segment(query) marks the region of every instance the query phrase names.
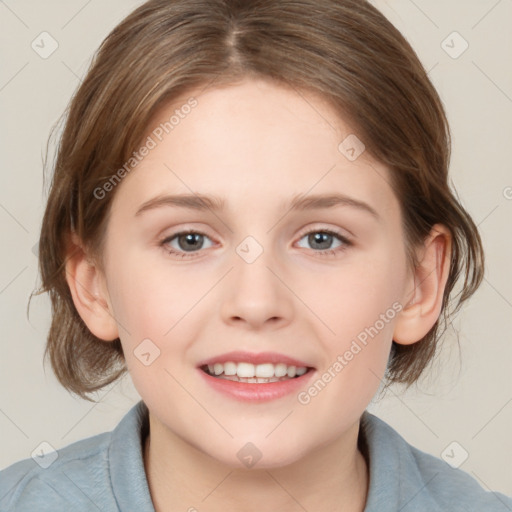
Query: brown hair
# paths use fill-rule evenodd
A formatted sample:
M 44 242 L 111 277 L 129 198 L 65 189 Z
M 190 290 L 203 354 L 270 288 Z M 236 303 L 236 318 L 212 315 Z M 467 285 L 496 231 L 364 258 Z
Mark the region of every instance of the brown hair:
M 477 227 L 453 194 L 447 181 L 450 156 L 450 132 L 442 103 L 413 49 L 399 32 L 370 2 L 359 0 L 149 0 L 130 14 L 104 39 L 84 79 L 67 108 L 67 117 L 55 160 L 54 172 L 41 230 L 38 259 L 43 283 L 38 293 L 49 292 L 52 305 L 52 321 L 45 352 L 61 385 L 83 398 L 119 378 L 126 370 L 120 339 L 108 343 L 91 334 L 75 308 L 64 274 L 70 232 L 74 231 L 89 250 L 92 258 L 101 266 L 102 245 L 114 191 L 97 200 L 93 190 L 113 176 L 130 157 L 146 133 L 149 121 L 159 107 L 193 88 L 209 84 L 226 85 L 248 76 L 263 77 L 287 86 L 320 94 L 354 129 L 372 157 L 390 167 L 394 189 L 401 206 L 408 261 L 412 269 L 417 264 L 413 248 L 422 243 L 436 222 L 448 226 L 453 237 L 450 271 L 443 299 L 442 316 L 423 339 L 409 346 L 393 343 L 386 376 L 389 382 L 414 383 L 435 354 L 441 320 L 446 330 L 453 301 L 449 296 L 462 271 L 465 279 L 453 312 L 474 293 L 483 279 L 484 255 Z

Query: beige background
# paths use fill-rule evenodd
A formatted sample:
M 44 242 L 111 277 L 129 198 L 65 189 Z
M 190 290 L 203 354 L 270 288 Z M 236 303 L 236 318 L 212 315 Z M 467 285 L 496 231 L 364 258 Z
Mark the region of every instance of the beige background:
M 393 387 L 382 401 L 371 405 L 369 409 L 389 423 L 416 447 L 440 457 L 446 447 L 456 440 L 447 453 L 458 459 L 469 453 L 461 468 L 474 476 L 484 487 L 512 495 L 512 274 L 510 268 L 512 249 L 510 222 L 512 215 L 512 181 L 510 149 L 512 144 L 512 0 L 395 0 L 374 2 L 408 39 L 428 71 L 446 107 L 453 132 L 452 180 L 463 203 L 480 227 L 487 253 L 487 273 L 481 288 L 455 319 L 452 326 L 460 331 L 460 357 L 452 328 L 448 332 L 439 361 L 416 390 L 405 393 Z M 0 69 L 0 103 L 2 111 L 0 193 L 1 260 L 0 271 L 0 312 L 2 335 L 0 366 L 0 469 L 27 456 L 44 440 L 57 449 L 79 439 L 112 429 L 139 398 L 128 377 L 98 394 L 99 404 L 74 399 L 59 386 L 49 367 L 43 370 L 42 357 L 50 316 L 48 297 L 33 298 L 29 320 L 26 312 L 28 296 L 38 283 L 37 260 L 32 250 L 37 243 L 45 198 L 42 186 L 42 160 L 49 131 L 63 111 L 100 42 L 120 20 L 142 2 L 133 0 L 81 0 L 63 1 L 7 0 L 0 2 L 0 36 L 2 44 L 2 65 Z M 30 46 L 44 30 L 59 43 L 55 52 L 44 60 Z M 452 58 L 465 42 L 452 32 L 457 31 L 470 46 L 457 58 Z

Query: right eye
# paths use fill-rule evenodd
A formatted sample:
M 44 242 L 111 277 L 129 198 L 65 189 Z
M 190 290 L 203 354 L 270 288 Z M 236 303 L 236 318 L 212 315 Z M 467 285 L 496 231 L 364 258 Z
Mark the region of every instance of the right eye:
M 195 230 L 185 230 L 174 234 L 165 238 L 159 244 L 170 254 L 176 255 L 182 258 L 188 258 L 193 257 L 194 252 L 199 252 L 195 250 L 187 251 L 187 247 L 193 249 L 201 249 L 205 238 L 209 238 L 206 234 Z M 176 239 L 179 248 L 173 248 L 168 245 Z

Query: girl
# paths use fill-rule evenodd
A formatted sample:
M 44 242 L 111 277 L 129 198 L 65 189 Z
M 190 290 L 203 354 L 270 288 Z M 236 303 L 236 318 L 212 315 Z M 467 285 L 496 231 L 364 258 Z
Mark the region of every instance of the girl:
M 113 430 L 66 446 L 50 461 L 23 460 L 0 472 L 1 504 L 4 510 L 239 511 L 261 510 L 367 512 L 373 511 L 512 510 L 512 498 L 485 490 L 469 475 L 409 445 L 395 430 L 365 410 L 382 381 L 414 384 L 433 357 L 438 340 L 441 314 L 447 321 L 450 295 L 461 273 L 465 279 L 456 309 L 476 291 L 483 277 L 483 251 L 476 225 L 448 188 L 449 127 L 439 98 L 410 45 L 376 9 L 362 0 L 323 1 L 150 0 L 127 17 L 105 40 L 69 108 L 41 232 L 40 261 L 44 291 L 50 292 L 54 310 L 46 350 L 59 381 L 84 399 L 128 371 L 142 399 Z

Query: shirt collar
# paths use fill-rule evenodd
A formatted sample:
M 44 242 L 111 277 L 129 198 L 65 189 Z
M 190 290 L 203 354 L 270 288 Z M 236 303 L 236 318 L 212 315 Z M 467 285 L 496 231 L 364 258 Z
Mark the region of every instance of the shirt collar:
M 149 430 L 149 416 L 146 404 L 141 400 L 129 411 L 112 432 L 112 436 L 108 454 L 110 467 L 111 482 L 115 498 L 120 511 L 135 510 L 142 512 L 155 512 L 152 502 L 144 467 L 143 450 L 143 443 Z
M 377 417 L 365 410 L 361 418 L 358 444 L 369 466 L 369 488 L 364 512 L 410 512 L 420 510 L 428 510 L 432 512 L 441 512 L 427 488 L 429 481 L 424 481 L 408 444 L 397 432 Z M 141 400 L 129 411 L 113 431 L 108 455 L 109 459 L 111 481 L 114 495 L 120 510 L 136 510 L 140 512 L 154 512 L 144 467 L 143 452 L 143 444 L 149 430 L 149 414 L 146 404 Z
M 409 444 L 389 425 L 366 410 L 362 415 L 360 423 L 359 446 L 366 458 L 369 469 L 369 487 L 366 505 L 364 512 L 413 512 L 420 510 L 429 510 L 429 512 L 442 512 L 433 498 L 427 484 L 437 476 L 437 473 L 427 481 L 423 478 Z

